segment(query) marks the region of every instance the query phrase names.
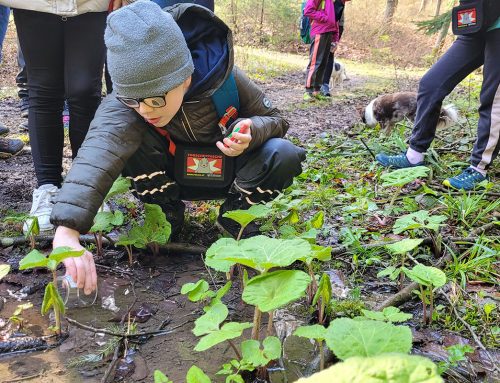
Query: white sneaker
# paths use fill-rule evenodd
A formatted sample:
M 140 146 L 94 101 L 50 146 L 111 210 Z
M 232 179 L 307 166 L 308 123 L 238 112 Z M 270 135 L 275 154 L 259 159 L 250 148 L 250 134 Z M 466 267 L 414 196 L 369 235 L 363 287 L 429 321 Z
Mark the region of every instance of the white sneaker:
M 29 215 L 33 217 L 37 217 L 41 234 L 47 232 L 51 232 L 54 228 L 50 221 L 50 217 L 55 200 L 59 192 L 59 188 L 51 184 L 45 184 L 34 190 L 32 206 Z M 25 234 L 28 232 L 32 222 L 32 219 L 27 219 L 23 226 L 23 231 Z

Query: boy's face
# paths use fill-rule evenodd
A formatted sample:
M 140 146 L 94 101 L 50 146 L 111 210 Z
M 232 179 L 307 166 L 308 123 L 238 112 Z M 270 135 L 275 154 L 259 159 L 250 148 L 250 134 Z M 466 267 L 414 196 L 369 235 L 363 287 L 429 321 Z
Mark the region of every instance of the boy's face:
M 185 92 L 187 91 L 191 82 L 191 76 L 185 82 L 165 94 L 165 106 L 155 108 L 147 105 L 143 102 L 140 102 L 139 107 L 133 109 L 139 114 L 149 123 L 156 127 L 163 127 L 169 123 L 178 111 L 181 106 Z

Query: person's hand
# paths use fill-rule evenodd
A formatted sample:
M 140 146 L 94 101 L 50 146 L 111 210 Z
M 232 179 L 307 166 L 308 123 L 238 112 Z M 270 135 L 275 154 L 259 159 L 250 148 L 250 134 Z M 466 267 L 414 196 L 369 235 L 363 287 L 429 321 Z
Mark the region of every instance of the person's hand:
M 78 288 L 83 288 L 86 295 L 88 295 L 97 289 L 97 275 L 93 255 L 82 246 L 79 241 L 79 237 L 80 233 L 77 231 L 60 225 L 56 230 L 53 242 L 53 248 L 65 246 L 77 250 L 85 250 L 84 254 L 79 257 L 66 258 L 63 262 L 66 268 L 66 275 L 70 275 L 77 284 Z
M 331 43 L 330 51 L 331 53 L 335 53 L 335 52 L 338 48 L 338 43 L 334 42 Z
M 246 119 L 241 121 L 237 124 L 233 130 L 232 136 L 237 140 L 233 142 L 229 137 L 224 138 L 222 142 L 218 141 L 216 145 L 224 154 L 228 156 L 235 157 L 240 155 L 248 148 L 250 143 L 252 139 L 251 132 L 252 121 L 250 119 Z M 248 131 L 245 133 L 234 132 L 234 130 L 244 124 L 248 124 Z
M 122 7 L 131 3 L 136 0 L 112 0 L 112 7 L 110 3 L 110 11 L 114 11 Z

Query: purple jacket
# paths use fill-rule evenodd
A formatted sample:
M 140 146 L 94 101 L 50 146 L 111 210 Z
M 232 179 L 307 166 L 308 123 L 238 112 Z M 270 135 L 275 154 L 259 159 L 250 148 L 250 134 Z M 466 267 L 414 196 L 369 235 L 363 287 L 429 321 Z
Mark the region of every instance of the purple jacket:
M 311 26 L 310 35 L 313 40 L 315 35 L 329 32 L 333 32 L 332 42 L 338 42 L 338 24 L 335 18 L 334 1 L 332 0 L 324 0 L 324 10 L 322 4 L 322 0 L 308 0 L 304 9 L 304 15 L 311 19 Z

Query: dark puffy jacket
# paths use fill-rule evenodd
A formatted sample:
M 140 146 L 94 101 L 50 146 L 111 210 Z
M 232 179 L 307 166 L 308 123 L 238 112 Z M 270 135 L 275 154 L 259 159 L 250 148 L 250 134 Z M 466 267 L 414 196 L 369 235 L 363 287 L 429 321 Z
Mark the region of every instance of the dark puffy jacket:
M 253 150 L 272 137 L 283 137 L 288 129 L 288 123 L 271 104 L 260 89 L 240 70 L 233 66 L 233 49 L 231 32 L 223 22 L 205 8 L 189 4 L 180 4 L 173 7 L 164 9 L 169 11 L 182 29 L 192 53 L 195 66 L 193 82 L 178 113 L 166 127 L 174 141 L 205 144 L 214 144 L 225 136 L 218 125 L 219 119 L 210 96 L 225 80 L 231 71 L 235 78 L 240 101 L 239 118 L 228 129 L 227 135 L 240 119 L 248 118 L 252 119 L 252 140 L 247 150 Z M 146 131 L 153 128 L 148 124 L 133 110 L 124 106 L 111 94 L 104 99 L 96 113 L 84 142 L 80 149 L 66 178 L 52 212 L 51 219 L 52 224 L 65 226 L 83 233 L 88 231 L 98 210 L 114 181 L 121 173 L 127 161 L 139 147 Z M 208 58 L 199 52 L 208 52 L 203 47 L 204 43 L 211 47 Z M 220 58 L 214 57 L 214 46 L 220 46 Z M 204 34 L 200 35 L 200 30 L 193 23 L 204 29 Z M 218 39 L 215 44 L 210 43 L 211 39 Z

